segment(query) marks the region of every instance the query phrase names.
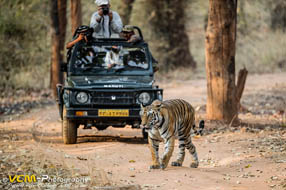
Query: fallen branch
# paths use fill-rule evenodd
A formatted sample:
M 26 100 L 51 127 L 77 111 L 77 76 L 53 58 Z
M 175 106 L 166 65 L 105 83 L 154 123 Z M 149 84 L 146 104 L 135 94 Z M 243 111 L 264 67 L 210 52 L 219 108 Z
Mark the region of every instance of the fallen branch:
M 247 69 L 245 68 L 239 71 L 237 83 L 236 88 L 236 96 L 238 108 L 240 111 L 240 107 L 241 109 L 242 107 L 240 103 L 240 101 L 242 97 L 245 86 L 248 73 Z

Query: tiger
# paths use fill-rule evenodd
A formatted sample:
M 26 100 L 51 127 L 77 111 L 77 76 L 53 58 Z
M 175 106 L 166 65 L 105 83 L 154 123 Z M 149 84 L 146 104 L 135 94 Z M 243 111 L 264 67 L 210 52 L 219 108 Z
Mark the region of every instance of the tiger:
M 174 148 L 175 141 L 175 137 L 178 136 L 179 144 L 179 153 L 176 161 L 172 162 L 171 166 L 182 166 L 184 160 L 185 154 L 185 148 L 188 149 L 192 157 L 192 162 L 190 166 L 192 168 L 197 168 L 199 164 L 196 148 L 192 142 L 191 137 L 191 129 L 197 134 L 201 134 L 204 127 L 204 123 L 203 119 L 200 123 L 198 132 L 195 129 L 195 110 L 189 103 L 184 100 L 177 99 L 162 101 L 156 100 L 150 105 L 144 107 L 142 104 L 140 113 L 141 119 L 141 128 L 142 128 L 148 131 L 148 139 L 149 147 L 151 151 L 152 159 L 152 163 L 149 169 L 165 169 L 168 165 L 170 159 L 172 155 Z M 164 143 L 164 152 L 161 160 L 159 162 L 159 144 L 162 140 Z

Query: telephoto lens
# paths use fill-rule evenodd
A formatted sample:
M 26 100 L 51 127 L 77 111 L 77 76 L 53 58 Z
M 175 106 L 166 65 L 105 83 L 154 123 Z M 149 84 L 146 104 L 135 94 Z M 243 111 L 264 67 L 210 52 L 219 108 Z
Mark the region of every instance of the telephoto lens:
M 109 7 L 102 7 L 103 13 L 104 15 L 108 15 L 109 13 Z

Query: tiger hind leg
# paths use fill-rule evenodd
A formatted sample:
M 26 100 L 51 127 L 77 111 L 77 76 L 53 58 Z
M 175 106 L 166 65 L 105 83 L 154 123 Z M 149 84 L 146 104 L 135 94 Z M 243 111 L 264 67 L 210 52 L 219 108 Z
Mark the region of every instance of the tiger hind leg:
M 171 163 L 173 164 L 170 165 L 174 166 L 178 166 L 176 167 L 182 166 L 185 156 L 185 140 L 181 138 L 180 140 L 179 138 L 179 152 L 177 158 L 177 160 Z
M 191 155 L 193 160 L 192 161 L 192 162 L 190 166 L 192 168 L 197 168 L 199 165 L 198 157 L 197 155 L 196 148 L 192 142 L 191 139 L 191 137 L 189 137 L 189 141 L 190 142 L 186 143 L 186 147 L 189 151 Z

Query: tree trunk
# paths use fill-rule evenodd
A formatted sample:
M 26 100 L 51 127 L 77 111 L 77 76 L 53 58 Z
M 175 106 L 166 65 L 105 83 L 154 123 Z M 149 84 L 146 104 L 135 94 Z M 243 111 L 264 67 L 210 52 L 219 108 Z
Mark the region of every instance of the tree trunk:
M 128 25 L 129 24 L 132 11 L 133 7 L 133 4 L 135 0 L 120 0 L 121 2 L 119 6 L 119 8 L 118 13 L 120 14 L 122 21 L 124 25 Z
M 72 29 L 72 34 L 74 34 L 75 30 L 80 26 L 82 25 L 82 17 L 81 4 L 81 0 L 73 0 L 69 1 L 71 2 L 71 13 Z
M 51 16 L 52 44 L 51 72 L 50 77 L 51 75 L 51 81 L 50 81 L 53 92 L 54 97 L 56 97 L 57 93 L 56 86 L 58 84 L 62 84 L 63 82 L 63 75 L 61 71 L 60 70 L 60 65 L 63 60 L 64 54 L 64 47 L 65 39 L 66 31 L 65 33 L 66 25 L 66 0 L 51 0 Z
M 229 123 L 238 122 L 238 111 L 235 81 L 235 55 L 236 51 L 235 47 L 236 41 L 237 5 L 237 0 L 209 0 L 209 9 L 208 24 L 205 41 L 206 47 L 206 61 L 207 83 L 207 91 L 208 95 L 207 102 L 207 117 L 211 120 L 221 120 Z
M 273 30 L 282 29 L 283 32 L 286 32 L 286 4 L 285 0 L 282 0 L 278 1 L 274 1 L 272 2 L 274 5 L 275 6 L 273 10 L 271 10 L 271 27 Z
M 159 61 L 163 67 L 171 69 L 179 67 L 189 67 L 196 68 L 196 63 L 193 58 L 190 51 L 189 45 L 189 41 L 188 36 L 185 29 L 185 1 L 179 0 L 167 0 L 163 1 L 153 0 L 149 0 L 145 2 L 147 3 L 146 9 L 150 13 L 149 22 L 151 25 L 152 34 L 156 42 L 155 47 L 156 51 L 160 56 Z
M 64 53 L 65 47 L 66 32 L 67 20 L 66 13 L 67 15 L 67 0 L 58 0 L 58 6 L 59 20 L 60 38 L 60 46 L 61 62 L 62 62 L 65 55 Z

